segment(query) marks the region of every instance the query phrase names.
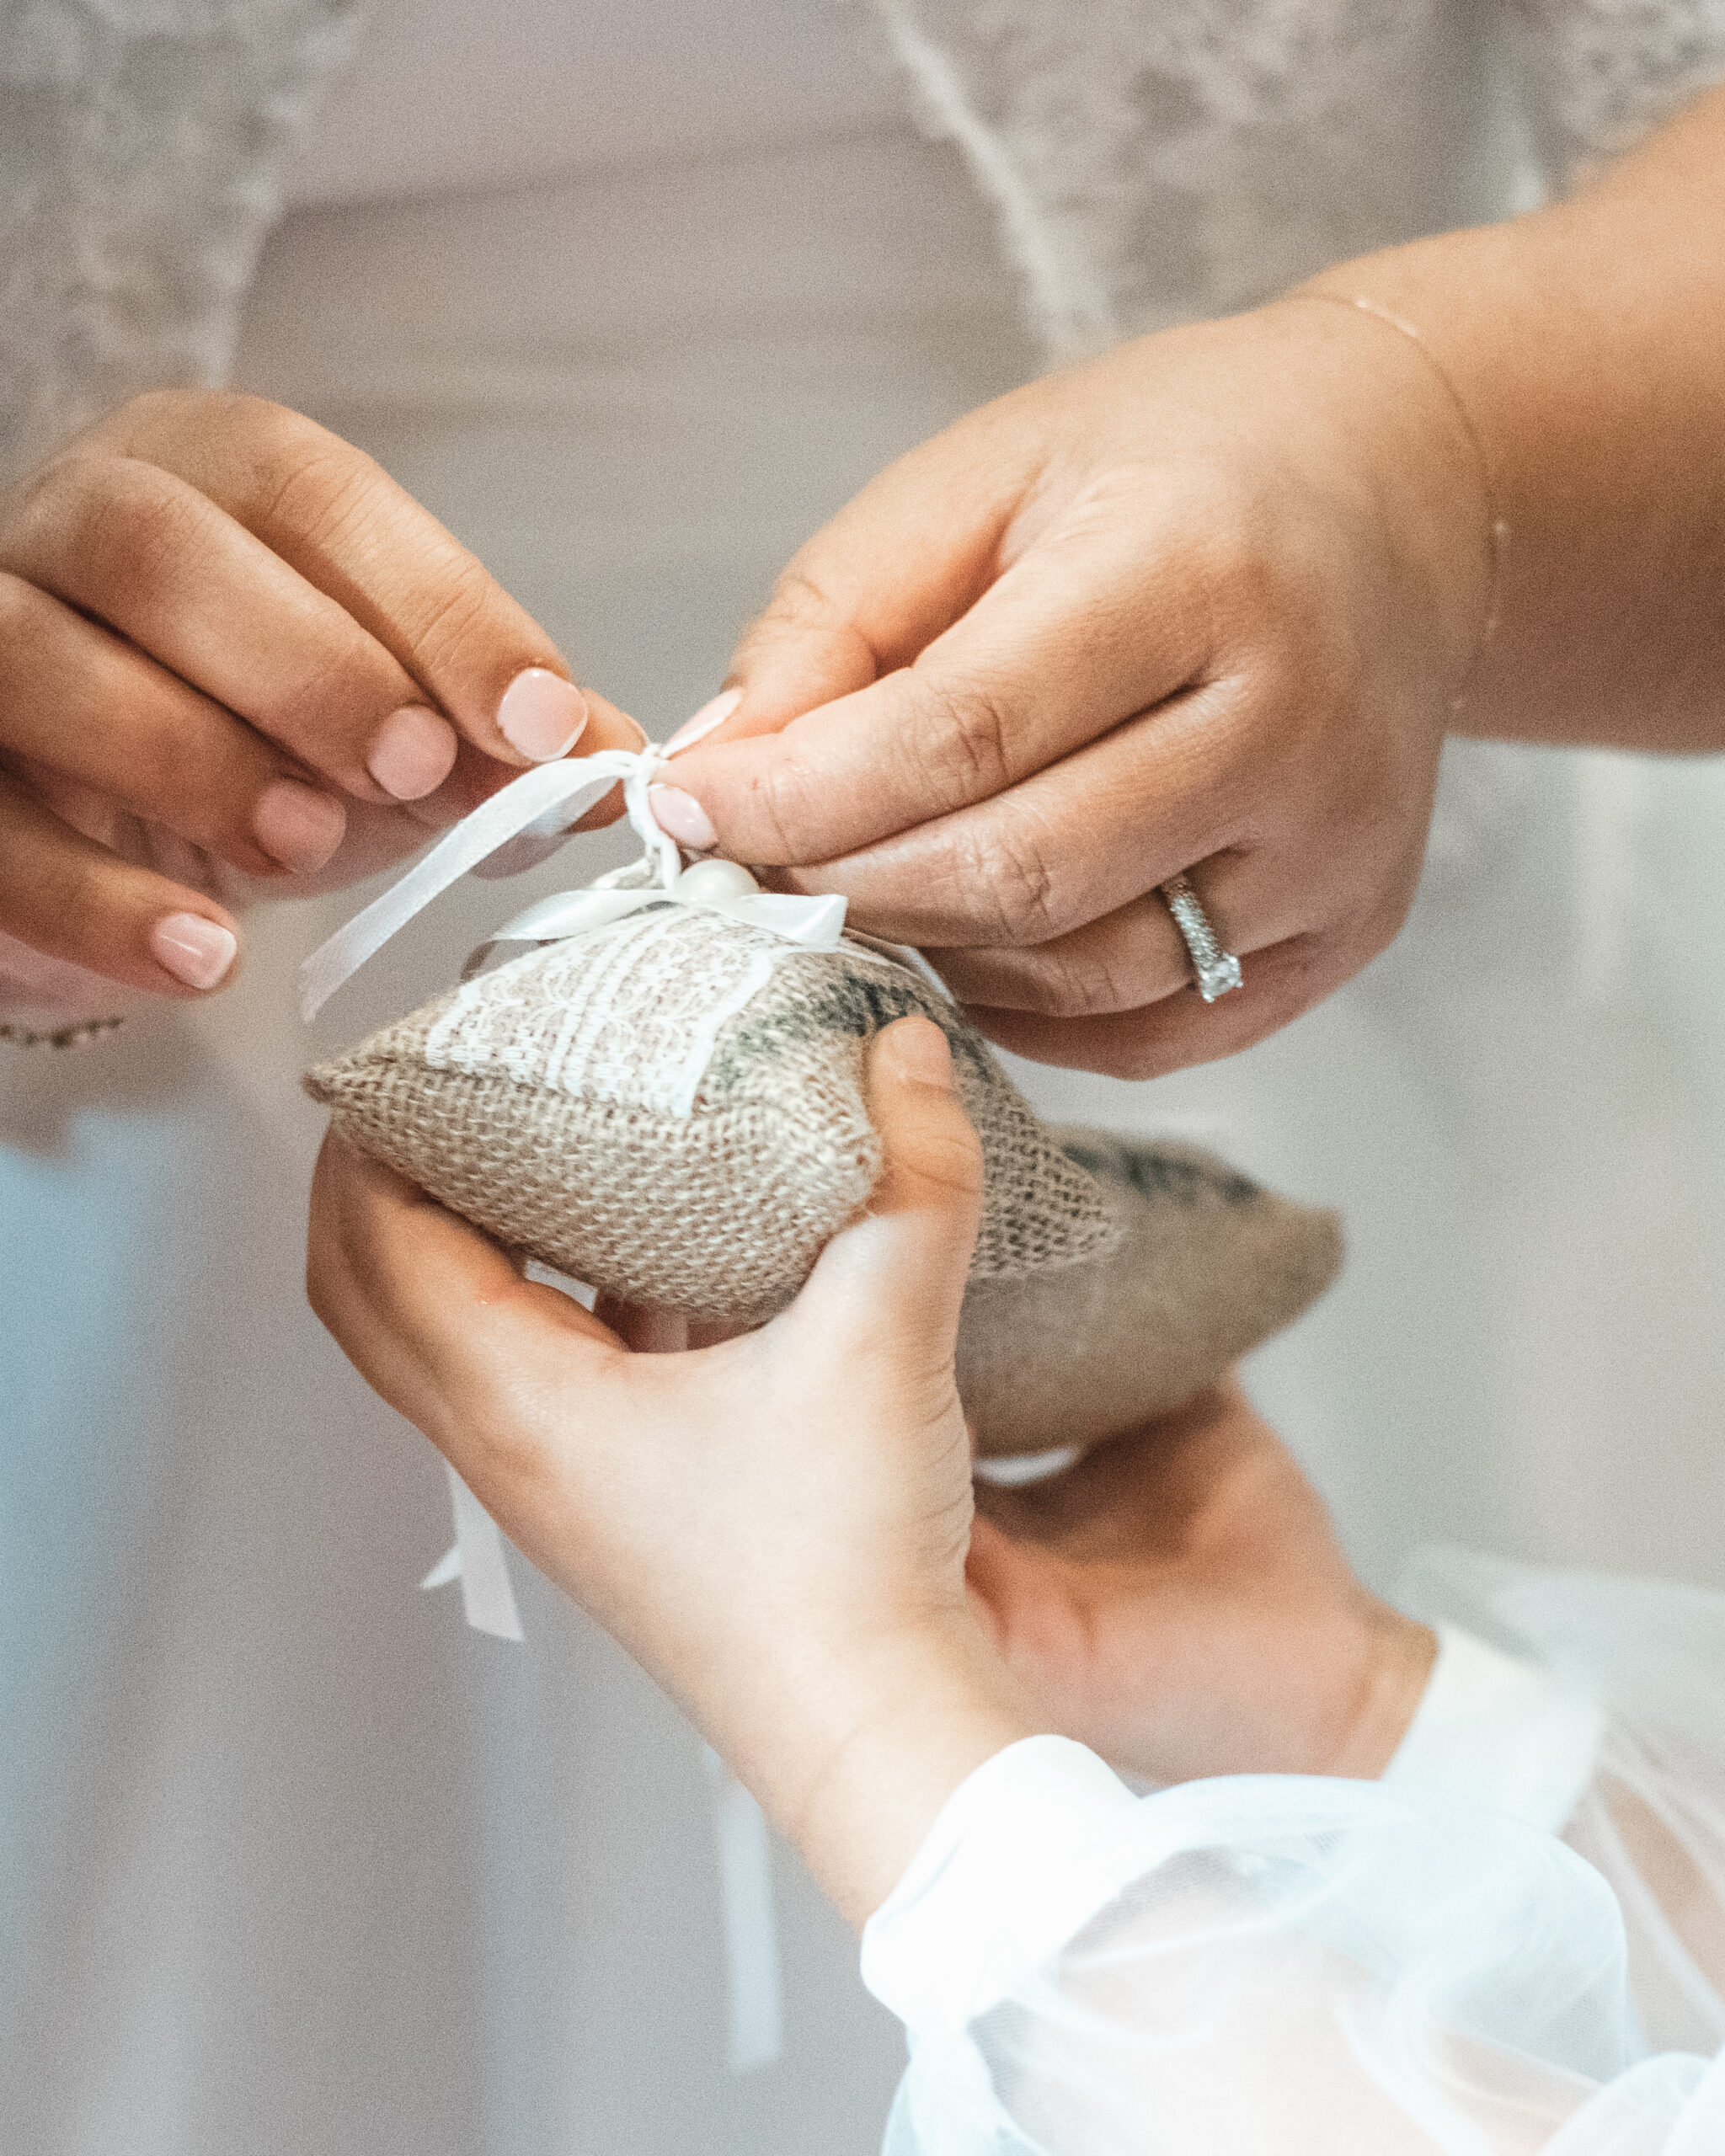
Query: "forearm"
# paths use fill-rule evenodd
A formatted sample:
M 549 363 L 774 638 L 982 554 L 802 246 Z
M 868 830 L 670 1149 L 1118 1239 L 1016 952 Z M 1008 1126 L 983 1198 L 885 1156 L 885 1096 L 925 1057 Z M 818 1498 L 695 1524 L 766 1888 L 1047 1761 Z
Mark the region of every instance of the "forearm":
M 1471 734 L 1691 752 L 1725 746 L 1725 89 L 1707 95 L 1573 200 L 1505 224 L 1448 235 L 1338 266 L 1302 290 L 1368 299 L 1412 324 L 1465 408 L 1483 454 L 1480 548 L 1493 515 L 1508 526 L 1494 603 L 1496 624 L 1466 685 L 1457 729 Z M 1362 318 L 1360 334 L 1395 337 L 1394 328 Z

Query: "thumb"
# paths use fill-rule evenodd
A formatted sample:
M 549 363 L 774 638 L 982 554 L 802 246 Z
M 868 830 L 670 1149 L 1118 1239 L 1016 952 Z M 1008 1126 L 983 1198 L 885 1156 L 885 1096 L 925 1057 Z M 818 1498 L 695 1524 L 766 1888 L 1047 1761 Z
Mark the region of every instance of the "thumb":
M 798 716 L 872 685 L 880 670 L 877 653 L 866 631 L 867 602 L 859 593 L 843 598 L 814 582 L 793 563 L 781 578 L 768 606 L 745 632 L 732 656 L 725 683 L 739 699 L 723 734 L 726 742 L 778 732 Z
M 726 681 L 740 699 L 723 734 L 727 743 L 778 730 L 804 713 L 868 686 L 883 675 L 903 668 L 964 614 L 999 572 L 1001 539 L 1026 483 L 1023 444 L 1002 440 L 975 414 L 887 467 L 803 547 L 785 569 L 766 609 L 744 634 L 733 655 Z
M 868 1110 L 884 1145 L 883 1170 L 864 1212 L 830 1242 L 792 1310 L 796 1321 L 817 1327 L 830 1352 L 916 1347 L 915 1364 L 949 1374 L 981 1203 L 982 1151 L 958 1097 L 948 1039 L 937 1024 L 921 1017 L 905 1018 L 885 1028 L 868 1048 L 865 1072 Z

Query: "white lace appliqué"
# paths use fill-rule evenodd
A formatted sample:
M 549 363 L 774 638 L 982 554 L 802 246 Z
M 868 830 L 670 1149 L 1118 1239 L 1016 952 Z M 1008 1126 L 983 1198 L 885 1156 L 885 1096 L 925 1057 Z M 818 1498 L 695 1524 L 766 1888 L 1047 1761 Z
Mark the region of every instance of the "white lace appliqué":
M 1513 79 L 1552 186 L 1635 141 L 1685 96 L 1725 73 L 1725 3 L 1711 0 L 874 0 L 931 132 L 956 141 L 996 210 L 1039 328 L 1055 357 L 1095 349 L 1122 335 L 1253 304 L 1337 260 L 1502 211 L 1482 188 L 1494 120 L 1492 91 Z
M 277 170 L 325 83 L 347 56 L 360 0 L 19 0 L 0 9 L 0 472 L 24 468 L 59 439 L 145 387 L 221 381 L 231 360 L 238 317 L 264 238 L 280 209 Z

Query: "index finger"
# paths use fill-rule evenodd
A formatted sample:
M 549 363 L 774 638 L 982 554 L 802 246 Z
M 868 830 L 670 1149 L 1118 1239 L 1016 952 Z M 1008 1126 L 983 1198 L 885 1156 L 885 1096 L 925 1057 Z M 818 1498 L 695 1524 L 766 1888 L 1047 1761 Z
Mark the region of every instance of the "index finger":
M 1045 535 L 909 665 L 791 721 L 780 732 L 697 744 L 678 756 L 671 783 L 700 805 L 724 853 L 752 864 L 793 867 L 834 859 L 991 798 L 1201 679 L 1211 659 L 1212 624 L 1196 579 L 1186 574 L 1156 575 L 1154 564 L 1179 560 L 1173 513 L 1156 544 L 1140 530 L 1128 549 L 1111 531 L 1092 527 Z
M 333 1129 L 325 1136 L 312 1183 L 307 1272 L 307 1297 L 314 1311 L 372 1388 L 454 1459 L 457 1466 L 476 1444 L 468 1409 L 482 1399 L 493 1370 L 517 1367 L 528 1329 L 552 1337 L 572 1367 L 582 1358 L 622 1352 L 614 1334 L 568 1296 L 526 1282 L 503 1249 L 397 1172 L 357 1150 Z
M 163 466 L 207 496 L 315 588 L 335 601 L 414 679 L 470 743 L 504 763 L 518 766 L 561 754 L 585 719 L 584 750 L 635 745 L 632 728 L 585 705 L 565 659 L 548 635 L 444 526 L 365 453 L 302 415 L 257 398 L 214 391 L 200 398 L 165 392 L 134 399 L 97 430 L 131 456 Z

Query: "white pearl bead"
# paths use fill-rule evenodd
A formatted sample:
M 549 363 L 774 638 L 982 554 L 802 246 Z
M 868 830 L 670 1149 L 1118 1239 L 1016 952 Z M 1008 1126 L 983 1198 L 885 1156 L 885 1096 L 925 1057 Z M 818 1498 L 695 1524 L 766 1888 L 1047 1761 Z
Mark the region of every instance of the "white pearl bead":
M 676 894 L 680 899 L 712 904 L 758 893 L 761 887 L 746 867 L 728 860 L 713 859 L 697 862 L 684 870 L 676 881 Z

